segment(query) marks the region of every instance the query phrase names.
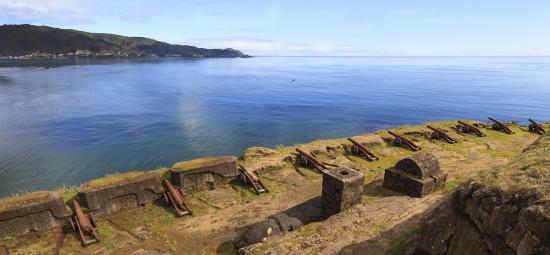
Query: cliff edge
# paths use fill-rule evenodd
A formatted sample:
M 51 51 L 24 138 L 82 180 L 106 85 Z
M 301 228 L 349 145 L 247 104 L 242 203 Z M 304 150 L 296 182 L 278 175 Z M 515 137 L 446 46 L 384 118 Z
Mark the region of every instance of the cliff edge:
M 433 211 L 427 221 L 421 225 L 416 237 L 411 240 L 406 253 L 413 254 L 550 254 L 550 135 L 544 135 L 513 160 L 505 167 L 495 169 L 480 175 L 467 184 L 460 187 L 444 202 Z

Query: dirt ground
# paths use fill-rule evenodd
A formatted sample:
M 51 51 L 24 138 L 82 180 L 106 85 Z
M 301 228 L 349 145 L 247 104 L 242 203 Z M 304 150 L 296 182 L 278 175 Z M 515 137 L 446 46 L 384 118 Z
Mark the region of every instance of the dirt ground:
M 488 129 L 482 129 L 488 137 L 479 138 L 472 135 L 458 133 L 453 128 L 455 121 L 429 123 L 445 129 L 460 143 L 454 144 L 430 140 L 425 126 L 406 126 L 391 130 L 410 136 L 425 151 L 431 152 L 439 159 L 443 171 L 450 174 L 445 189 L 423 198 L 412 198 L 381 188 L 383 171 L 413 152 L 392 144 L 386 131 L 354 137 L 366 144 L 381 160 L 370 162 L 343 151 L 342 144 L 351 144 L 344 139 L 315 141 L 308 144 L 270 149 L 264 148 L 254 148 L 245 153 L 240 163 L 251 169 L 259 169 L 271 192 L 257 196 L 251 188 L 242 185 L 238 182 L 188 196 L 194 215 L 178 219 L 171 210 L 162 202 L 98 219 L 98 228 L 102 241 L 98 244 L 82 247 L 76 235 L 69 231 L 65 233 L 58 229 L 0 241 L 0 255 L 3 245 L 10 254 L 131 254 L 135 255 L 174 254 L 236 254 L 233 243 L 247 227 L 281 211 L 295 210 L 314 215 L 320 211 L 319 203 L 322 175 L 310 169 L 298 167 L 294 164 L 294 148 L 298 147 L 315 154 L 322 160 L 329 163 L 354 167 L 365 174 L 365 192 L 362 203 L 347 211 L 333 216 L 325 220 L 308 224 L 296 231 L 282 236 L 271 237 L 265 242 L 254 246 L 247 251 L 253 254 L 353 254 L 359 251 L 371 254 L 382 254 L 389 249 L 398 238 L 415 227 L 422 216 L 448 193 L 473 174 L 503 165 L 536 140 L 537 136 L 528 132 L 526 127 L 511 126 L 515 134 L 511 135 Z M 333 147 L 328 153 L 326 146 Z

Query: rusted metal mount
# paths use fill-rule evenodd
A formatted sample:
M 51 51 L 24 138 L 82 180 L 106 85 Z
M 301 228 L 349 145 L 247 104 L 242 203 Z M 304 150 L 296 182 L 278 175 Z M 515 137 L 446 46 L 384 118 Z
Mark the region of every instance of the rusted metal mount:
M 328 169 L 327 164 L 322 162 L 319 160 L 314 156 L 298 148 L 296 148 L 296 150 L 299 154 L 297 158 L 299 164 L 305 167 L 311 167 L 318 171 L 319 173 L 323 173 L 324 172 Z
M 370 161 L 378 160 L 379 158 L 374 155 L 367 147 L 360 143 L 350 138 L 347 139 L 353 144 L 351 149 L 352 153 L 364 156 L 364 157 Z
M 462 121 L 458 121 L 457 129 L 465 133 L 473 133 L 478 136 L 481 137 L 485 137 L 486 135 L 482 132 L 478 128 L 474 126 L 469 124 Z
M 269 192 L 269 191 L 266 186 L 261 177 L 257 171 L 253 171 L 253 172 L 240 165 L 241 175 L 241 176 L 243 183 L 247 183 L 251 185 L 257 194 L 260 195 L 261 193 L 265 193 Z
M 543 125 L 541 125 L 532 119 L 529 119 L 529 121 L 531 124 L 529 125 L 529 129 L 530 131 L 541 135 L 545 133 L 546 132 L 542 126 Z
M 164 180 L 163 183 L 165 190 L 163 194 L 164 199 L 166 203 L 170 205 L 174 208 L 177 215 L 181 217 L 188 215 L 192 215 L 192 211 L 185 197 L 185 194 L 182 189 L 176 189 L 168 180 Z
M 494 130 L 498 130 L 502 131 L 507 134 L 514 134 L 514 132 L 503 123 L 491 117 L 487 118 L 494 123 L 492 126 L 492 127 Z
M 426 127 L 433 131 L 430 136 L 432 138 L 430 139 L 444 140 L 449 143 L 454 144 L 452 143 L 457 143 L 457 140 L 456 140 L 450 136 L 441 129 L 433 127 L 429 125 Z
M 96 230 L 97 226 L 95 218 L 92 213 L 86 215 L 82 210 L 79 204 L 76 200 L 73 200 L 73 204 L 74 214 L 69 220 L 70 223 L 73 230 L 78 233 L 82 242 L 86 246 L 95 243 L 100 242 L 100 239 Z
M 417 151 L 422 149 L 421 148 L 408 139 L 403 136 L 403 135 L 395 133 L 391 131 L 388 131 L 389 134 L 395 137 L 395 138 L 393 141 L 393 143 L 399 145 L 404 146 L 409 149 L 413 151 Z

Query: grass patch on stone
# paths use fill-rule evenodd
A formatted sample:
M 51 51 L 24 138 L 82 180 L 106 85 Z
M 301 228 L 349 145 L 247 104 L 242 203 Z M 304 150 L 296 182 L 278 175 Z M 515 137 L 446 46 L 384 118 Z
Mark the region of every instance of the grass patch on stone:
M 0 199 L 0 209 L 2 206 L 6 206 L 24 203 L 33 203 L 39 201 L 52 198 L 51 197 L 51 192 L 33 192 L 31 193 L 23 193 L 8 197 Z
M 123 183 L 134 179 L 142 176 L 146 174 L 145 172 L 131 171 L 133 172 L 129 172 L 121 174 L 116 174 L 108 175 L 102 178 L 95 179 L 88 182 L 85 186 L 98 187 L 111 185 L 119 183 Z
M 177 172 L 181 172 L 193 170 L 197 168 L 202 167 L 213 165 L 215 165 L 226 161 L 230 159 L 232 157 L 205 157 L 201 158 L 179 162 L 173 165 L 172 170 Z
M 495 169 L 481 174 L 475 178 L 476 180 L 502 189 L 506 191 L 524 189 L 534 189 L 543 195 L 546 199 L 550 198 L 550 134 L 541 135 L 538 140 L 515 158 L 507 166 Z
M 406 233 L 398 240 L 392 244 L 391 248 L 384 254 L 388 255 L 400 255 L 404 254 L 407 242 L 418 233 L 419 228 L 415 228 L 410 230 Z

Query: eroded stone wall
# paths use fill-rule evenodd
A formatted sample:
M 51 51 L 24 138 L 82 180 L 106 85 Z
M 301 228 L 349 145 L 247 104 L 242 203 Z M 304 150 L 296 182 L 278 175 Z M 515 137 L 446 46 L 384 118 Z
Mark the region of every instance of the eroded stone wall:
M 78 199 L 83 207 L 87 208 L 96 215 L 104 215 L 126 209 L 139 207 L 153 202 L 161 197 L 163 190 L 160 178 L 160 173 L 154 171 L 152 172 L 146 172 L 141 175 L 134 177 L 115 181 L 111 183 L 99 184 L 89 183 L 82 185 L 78 193 Z
M 175 164 L 170 171 L 171 173 L 171 178 L 174 185 L 181 187 L 187 192 L 194 192 L 204 190 L 212 189 L 219 185 L 226 184 L 236 179 L 241 175 L 237 167 L 237 157 L 225 156 L 223 157 L 210 157 L 197 159 L 190 161 L 180 162 Z
M 41 231 L 50 229 L 67 223 L 69 215 L 62 198 L 57 192 L 36 192 L 25 195 L 20 199 L 15 199 L 11 202 L 6 202 L 0 205 L 0 238 L 19 236 L 29 233 L 31 231 Z

